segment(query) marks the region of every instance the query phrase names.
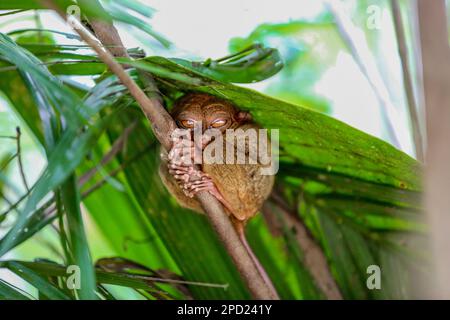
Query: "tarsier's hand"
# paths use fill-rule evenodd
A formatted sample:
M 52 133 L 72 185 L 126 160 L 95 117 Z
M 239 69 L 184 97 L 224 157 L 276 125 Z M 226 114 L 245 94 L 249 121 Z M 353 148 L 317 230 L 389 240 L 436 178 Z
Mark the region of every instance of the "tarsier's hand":
M 203 146 L 196 146 L 192 140 L 184 138 L 176 129 L 172 137 L 173 145 L 168 155 L 168 166 L 169 172 L 176 180 L 186 196 L 193 197 L 197 192 L 210 190 L 214 185 L 209 176 L 195 167 L 196 157 L 201 157 Z

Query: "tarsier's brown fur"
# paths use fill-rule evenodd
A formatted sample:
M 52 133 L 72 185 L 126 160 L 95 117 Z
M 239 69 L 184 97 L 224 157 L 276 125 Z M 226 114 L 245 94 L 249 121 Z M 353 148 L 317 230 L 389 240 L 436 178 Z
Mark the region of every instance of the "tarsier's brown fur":
M 259 170 L 262 166 L 259 162 L 255 164 L 201 164 L 201 170 L 210 176 L 217 188 L 228 203 L 232 210 L 227 210 L 231 217 L 244 223 L 255 215 L 262 206 L 272 190 L 274 179 L 274 175 L 261 175 Z M 234 106 L 226 101 L 207 94 L 199 93 L 191 93 L 176 101 L 171 113 L 176 122 L 187 116 L 205 124 L 205 130 L 211 120 L 218 116 L 230 119 L 222 129 L 241 129 L 244 130 L 260 128 Z M 167 160 L 163 159 L 160 168 L 160 175 L 163 182 L 172 195 L 177 199 L 180 205 L 198 212 L 203 212 L 199 202 L 194 198 L 186 196 L 169 171 L 167 165 Z M 223 133 L 224 149 L 226 144 L 226 134 L 224 130 Z M 257 148 L 257 146 L 247 145 L 246 148 Z M 237 145 L 235 143 L 235 155 Z

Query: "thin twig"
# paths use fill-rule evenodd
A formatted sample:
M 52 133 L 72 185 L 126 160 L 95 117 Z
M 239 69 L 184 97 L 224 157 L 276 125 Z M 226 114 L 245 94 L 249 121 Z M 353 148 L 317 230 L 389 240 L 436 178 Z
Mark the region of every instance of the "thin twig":
M 99 168 L 105 165 L 111 161 L 124 147 L 129 136 L 132 131 L 136 126 L 136 122 L 134 122 L 124 130 L 121 135 L 113 144 L 111 148 L 101 160 L 99 164 L 94 167 L 81 176 L 78 183 L 82 186 L 85 182 L 89 180 L 98 172 Z
M 404 28 L 403 27 L 401 13 L 398 0 L 391 0 L 391 4 L 393 17 L 394 26 L 396 34 L 398 46 L 399 56 L 401 61 L 403 74 L 403 79 L 409 111 L 415 149 L 417 159 L 422 162 L 424 161 L 424 146 L 420 126 L 417 103 L 414 94 L 414 89 L 410 67 L 408 61 L 408 51 L 406 41 Z
M 57 61 L 43 62 L 36 65 L 45 66 L 49 66 L 62 64 L 81 63 L 79 64 L 86 63 L 101 63 L 100 61 L 96 60 L 60 60 L 62 61 Z M 0 72 L 11 71 L 17 70 L 20 67 L 13 65 L 15 66 L 8 66 L 0 68 Z
M 106 177 L 114 177 L 116 175 L 128 165 L 139 158 L 149 150 L 154 144 L 149 144 L 148 146 L 126 161 L 121 164 L 120 167 L 113 170 Z M 0 217 L 2 217 L 18 207 L 22 201 L 26 199 L 29 195 L 34 186 L 32 188 L 18 199 L 15 203 L 11 203 L 8 209 L 1 213 L 0 212 Z M 88 190 L 83 193 L 85 198 L 86 197 L 99 188 L 107 182 L 107 178 L 105 177 Z M 78 183 L 78 187 L 81 188 L 92 178 L 93 174 L 89 173 L 90 171 L 86 172 L 88 173 L 83 174 Z M 100 162 L 104 165 L 108 164 L 112 160 L 111 153 L 115 153 L 112 151 L 118 149 L 113 146 L 111 149 Z M 117 139 L 122 141 L 123 135 Z M 51 202 L 55 201 L 53 197 L 50 201 Z M 47 207 L 50 204 L 46 203 Z M 96 168 L 99 166 L 97 164 Z
M 18 155 L 16 152 L 15 154 L 10 157 L 3 165 L 0 169 L 0 171 L 3 171 L 11 162 L 11 161 L 15 159 Z
M 5 16 L 19 13 L 31 10 L 29 9 L 17 9 L 19 10 L 15 10 L 9 11 L 5 13 L 0 13 L 0 17 L 3 16 Z
M 122 171 L 129 165 L 140 158 L 142 156 L 146 154 L 151 147 L 153 147 L 153 144 L 149 144 L 146 148 L 134 155 L 128 160 L 124 162 L 117 168 L 108 173 L 106 177 L 102 178 L 101 180 L 97 182 L 91 187 L 85 191 L 81 193 L 81 199 L 84 200 L 95 191 L 97 190 L 107 182 L 109 178 L 115 176 Z M 56 211 L 55 198 L 53 197 L 37 210 L 42 210 L 46 209 L 44 215 L 47 216 L 55 212 Z M 79 183 L 77 188 L 81 189 L 85 185 Z M 83 182 L 86 183 L 87 181 Z
M 450 92 L 449 88 L 450 78 L 450 51 L 448 43 L 448 19 L 446 13 L 446 1 L 442 0 L 427 1 L 419 0 L 418 7 L 422 56 L 426 110 L 427 143 L 425 177 L 425 202 L 430 234 L 430 247 L 433 267 L 431 281 L 427 278 L 428 288 L 421 288 L 421 295 L 430 298 L 427 294 L 431 290 L 431 298 L 438 299 L 450 299 L 450 235 L 449 231 L 450 221 L 450 198 L 448 192 L 450 188 L 450 150 L 448 146 L 450 134 Z
M 23 183 L 28 193 L 29 191 L 30 193 L 30 189 L 27 182 L 24 170 L 21 153 L 21 132 L 20 127 L 16 127 L 17 137 L 16 144 L 17 142 L 17 152 L 18 160 L 19 170 L 21 177 Z
M 99 189 L 107 182 L 109 178 L 111 178 L 115 176 L 122 171 L 123 171 L 126 166 L 125 162 L 124 164 L 123 162 L 119 167 L 111 171 L 108 175 L 97 182 L 91 186 L 86 190 L 82 192 L 82 197 L 85 198 L 89 196 L 90 194 Z
M 146 92 L 152 94 L 149 98 L 127 73 L 124 69 L 114 58 L 86 29 L 83 25 L 76 20 L 71 20 L 76 27 L 75 30 L 86 43 L 97 53 L 99 57 L 120 80 L 137 102 L 150 122 L 154 133 L 157 139 L 167 151 L 172 147 L 171 134 L 176 127 L 175 123 L 162 104 L 162 100 L 158 93 L 151 75 L 147 74 L 146 81 L 147 88 Z M 240 240 L 238 235 L 222 206 L 214 196 L 207 192 L 199 192 L 196 196 L 203 208 L 209 221 L 221 240 L 236 266 L 238 270 L 249 289 L 255 299 L 277 299 L 266 284 L 260 274 L 256 271 L 256 266 Z M 117 31 L 111 23 L 103 22 L 94 24 L 93 26 L 98 37 L 102 35 L 109 41 L 121 44 L 120 38 Z M 51 0 L 41 0 L 47 7 L 53 9 L 64 19 L 66 19 L 65 13 L 58 8 Z M 125 49 L 122 56 L 128 57 L 128 55 Z
M 6 216 L 9 212 L 16 209 L 21 202 L 29 196 L 30 192 L 29 191 L 26 193 L 18 199 L 15 203 L 11 204 L 10 204 L 9 208 L 0 214 L 0 217 Z
M 2 192 L 1 196 L 4 200 L 9 206 L 12 206 L 12 201 L 3 193 Z M 0 217 L 2 217 L 1 215 Z
M 273 192 L 270 200 L 280 211 L 285 224 L 291 229 L 295 229 L 295 236 L 300 247 L 304 255 L 304 264 L 313 278 L 317 286 L 329 300 L 342 300 L 342 296 L 329 267 L 326 256 L 321 248 L 314 239 L 307 228 L 296 213 L 288 206 L 282 197 L 275 192 Z M 267 204 L 265 208 L 267 211 Z

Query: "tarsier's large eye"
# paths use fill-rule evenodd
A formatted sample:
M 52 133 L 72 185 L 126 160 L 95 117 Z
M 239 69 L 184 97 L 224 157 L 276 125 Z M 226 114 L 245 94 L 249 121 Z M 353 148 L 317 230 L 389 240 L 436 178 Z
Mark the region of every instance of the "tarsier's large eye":
M 190 119 L 185 119 L 187 120 L 179 120 L 178 123 L 181 127 L 189 129 L 193 128 L 195 124 L 195 121 Z
M 210 126 L 213 128 L 219 128 L 225 125 L 228 122 L 224 119 L 217 119 L 212 122 Z

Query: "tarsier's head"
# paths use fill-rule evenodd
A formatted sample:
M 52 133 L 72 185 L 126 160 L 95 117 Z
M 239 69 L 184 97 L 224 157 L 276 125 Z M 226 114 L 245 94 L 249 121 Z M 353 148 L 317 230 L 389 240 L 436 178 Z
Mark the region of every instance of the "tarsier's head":
M 223 132 L 227 129 L 233 129 L 238 127 L 244 123 L 251 121 L 251 117 L 249 113 L 238 110 L 235 106 L 228 102 L 211 95 L 202 93 L 189 93 L 176 101 L 172 110 L 171 113 L 179 128 L 193 130 L 198 124 L 202 123 L 202 131 L 209 129 L 217 129 Z

